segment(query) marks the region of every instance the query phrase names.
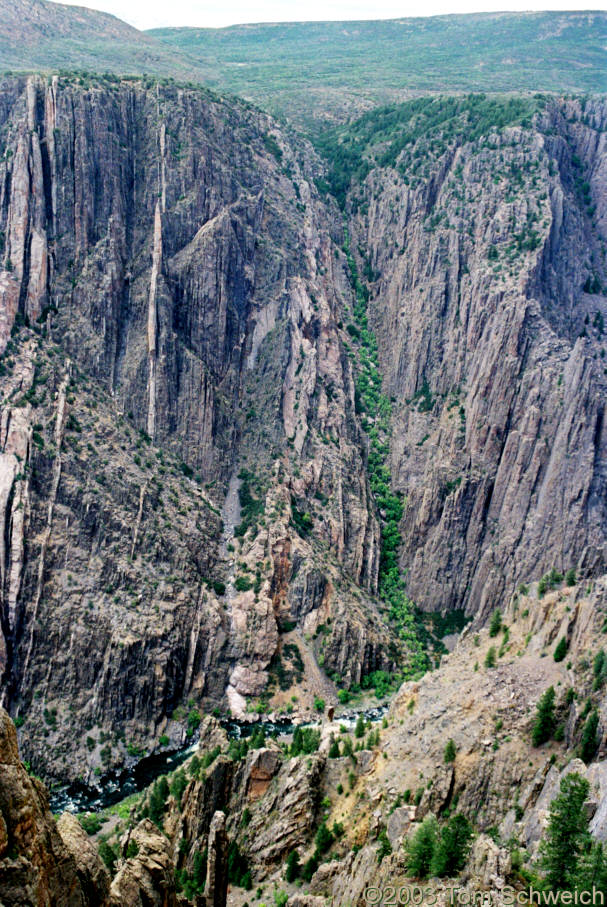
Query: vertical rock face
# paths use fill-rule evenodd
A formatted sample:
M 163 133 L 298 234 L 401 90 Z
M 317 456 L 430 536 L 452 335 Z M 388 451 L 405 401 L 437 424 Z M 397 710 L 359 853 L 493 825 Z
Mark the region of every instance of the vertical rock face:
M 225 907 L 227 899 L 228 881 L 228 868 L 227 864 L 228 842 L 226 831 L 226 818 L 223 812 L 218 811 L 214 814 L 211 824 L 208 841 L 208 850 L 205 895 L 207 907 Z
M 407 568 L 409 593 L 425 608 L 463 607 L 484 616 L 515 583 L 535 578 L 552 567 L 562 570 L 576 564 L 592 573 L 604 570 L 607 554 L 605 545 L 607 436 L 604 429 L 605 367 L 605 259 L 607 216 L 605 189 L 607 111 L 603 102 L 550 102 L 524 125 L 493 129 L 490 122 L 480 136 L 468 140 L 467 134 L 411 138 L 389 167 L 374 169 L 366 180 L 355 232 L 358 243 L 367 250 L 374 277 L 371 308 L 387 390 L 395 398 L 391 473 L 408 500 L 402 527 L 402 565 Z
M 0 225 L 4 238 L 0 272 L 3 409 L 0 445 L 1 603 L 0 661 L 3 702 L 25 719 L 24 742 L 36 768 L 87 779 L 128 759 L 127 746 L 141 751 L 168 730 L 175 745 L 184 741 L 185 728 L 169 721 L 189 701 L 222 704 L 227 690 L 236 713 L 264 691 L 286 626 L 291 644 L 310 649 L 310 656 L 350 681 L 394 664 L 400 650 L 373 605 L 379 561 L 379 526 L 366 475 L 364 445 L 355 409 L 352 370 L 341 333 L 341 311 L 352 290 L 333 238 L 340 231 L 334 209 L 320 202 L 312 181 L 318 162 L 305 142 L 295 151 L 267 116 L 198 89 L 114 80 L 5 80 L 0 87 Z M 242 514 L 232 521 L 223 505 L 228 480 L 241 485 Z
M 77 907 L 87 904 L 73 856 L 62 840 L 48 806 L 48 793 L 40 781 L 29 776 L 19 759 L 15 727 L 4 709 L 0 708 L 0 901 L 7 907 L 22 905 L 40 906 Z M 98 903 L 103 903 L 103 885 L 95 895 Z

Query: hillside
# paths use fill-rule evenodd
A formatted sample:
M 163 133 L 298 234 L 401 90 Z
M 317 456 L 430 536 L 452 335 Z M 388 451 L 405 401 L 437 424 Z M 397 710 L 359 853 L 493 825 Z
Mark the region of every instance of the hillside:
M 574 92 L 603 92 L 607 90 L 607 14 L 602 12 L 568 13 L 509 13 L 458 15 L 385 21 L 243 25 L 222 29 L 179 28 L 154 30 L 148 33 L 199 63 L 207 84 L 236 93 L 281 116 L 308 123 L 315 118 L 342 117 L 374 104 L 400 100 L 415 92 L 526 91 Z
M 151 73 L 155 75 L 179 77 L 183 79 L 198 78 L 196 65 L 181 59 L 179 54 L 113 16 L 96 10 L 40 0 L 0 0 L 0 16 L 3 31 L 0 35 L 0 71 L 55 71 L 62 69 L 129 74 Z
M 374 105 L 399 101 L 419 92 L 533 91 L 588 93 L 607 91 L 607 14 L 602 12 L 573 13 L 480 14 L 363 22 L 332 22 L 248 25 L 222 29 L 172 28 L 142 32 L 103 12 L 40 0 L 0 0 L 3 31 L 0 40 L 0 71 L 36 71 L 81 70 L 99 73 L 156 75 L 201 83 L 218 91 L 236 94 L 308 130 L 320 121 L 357 115 Z

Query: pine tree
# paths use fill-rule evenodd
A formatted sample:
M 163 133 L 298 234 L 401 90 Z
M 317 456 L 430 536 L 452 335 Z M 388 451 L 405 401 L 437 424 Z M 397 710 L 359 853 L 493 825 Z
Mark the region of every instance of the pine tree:
M 407 854 L 407 873 L 414 878 L 426 878 L 429 874 L 439 832 L 438 823 L 434 816 L 428 815 L 423 821 L 412 836 L 407 841 L 405 845 Z
M 589 821 L 584 804 L 589 790 L 589 782 L 576 773 L 571 773 L 561 780 L 559 794 L 551 801 L 549 819 L 546 834 L 540 845 L 541 863 L 548 885 L 554 890 L 570 890 L 575 884 L 580 856 L 588 846 L 589 838 Z
M 495 610 L 492 615 L 489 628 L 489 633 L 490 637 L 494 637 L 498 635 L 502 625 L 502 621 L 501 614 L 499 610 Z
M 290 883 L 294 881 L 300 874 L 301 870 L 299 854 L 296 850 L 292 850 L 287 859 L 285 875 L 286 881 Z
M 536 747 L 549 740 L 553 733 L 555 728 L 555 720 L 554 709 L 555 691 L 551 685 L 542 696 L 538 702 L 536 718 L 532 733 L 532 744 Z
M 575 875 L 575 882 L 574 886 L 577 891 L 590 891 L 594 888 L 604 892 L 607 890 L 607 859 L 601 842 L 594 842 L 580 857 Z
M 595 708 L 590 714 L 585 722 L 582 734 L 580 749 L 580 755 L 583 761 L 588 764 L 592 759 L 597 749 L 599 742 L 597 734 L 599 719 L 598 711 Z
M 448 764 L 454 762 L 456 757 L 456 747 L 454 741 L 451 739 L 449 739 L 445 747 L 444 752 L 444 761 Z
M 464 868 L 472 840 L 473 829 L 466 817 L 461 814 L 455 814 L 442 829 L 440 837 L 437 842 L 431 864 L 431 875 L 436 876 L 455 876 Z
M 562 637 L 559 641 L 554 651 L 554 661 L 559 662 L 563 661 L 568 650 L 568 646 L 566 638 Z
M 365 731 L 365 723 L 362 715 L 359 714 L 356 724 L 354 733 L 356 738 L 363 738 Z

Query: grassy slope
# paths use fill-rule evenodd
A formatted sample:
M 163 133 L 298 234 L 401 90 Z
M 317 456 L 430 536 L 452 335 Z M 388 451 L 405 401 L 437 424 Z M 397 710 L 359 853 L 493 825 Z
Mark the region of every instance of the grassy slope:
M 187 28 L 155 30 L 148 33 L 199 63 L 209 83 L 240 94 L 280 114 L 303 115 L 311 96 L 324 108 L 339 114 L 375 101 L 388 102 L 413 91 L 514 91 L 607 92 L 607 12 L 461 15 L 385 21 L 349 23 L 330 22 L 240 26 L 220 30 Z

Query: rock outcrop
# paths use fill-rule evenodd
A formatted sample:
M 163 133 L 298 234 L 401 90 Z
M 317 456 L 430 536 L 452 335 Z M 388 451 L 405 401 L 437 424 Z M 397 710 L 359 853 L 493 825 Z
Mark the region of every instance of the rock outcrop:
M 96 867 L 90 878 L 91 885 L 82 885 L 81 873 L 70 847 L 64 841 L 49 810 L 47 790 L 39 779 L 30 776 L 19 758 L 16 730 L 6 711 L 0 707 L 0 901 L 7 907 L 81 907 L 88 904 L 104 904 L 107 883 Z M 99 859 L 95 852 L 94 862 L 97 868 Z

